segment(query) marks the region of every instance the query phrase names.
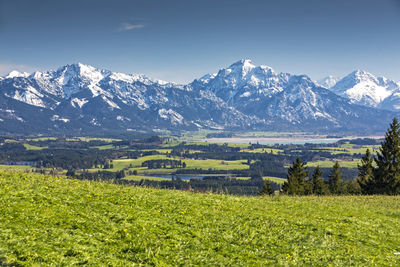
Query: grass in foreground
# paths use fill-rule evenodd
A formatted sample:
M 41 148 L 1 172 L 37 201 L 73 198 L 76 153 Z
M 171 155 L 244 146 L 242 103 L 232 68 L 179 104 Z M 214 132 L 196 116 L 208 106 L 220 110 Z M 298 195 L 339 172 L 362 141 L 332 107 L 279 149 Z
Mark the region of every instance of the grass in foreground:
M 0 264 L 45 265 L 113 265 L 120 266 L 136 264 L 155 265 L 310 265 L 324 266 L 373 265 L 400 265 L 400 255 L 394 254 L 400 251 L 400 197 L 377 196 L 370 197 L 240 197 L 139 188 L 86 181 L 71 180 L 31 174 L 0 172 Z
M 0 173 L 1 171 L 1 170 L 16 171 L 22 172 L 25 171 L 29 171 L 33 169 L 33 167 L 32 166 L 24 165 L 6 165 L 0 164 Z

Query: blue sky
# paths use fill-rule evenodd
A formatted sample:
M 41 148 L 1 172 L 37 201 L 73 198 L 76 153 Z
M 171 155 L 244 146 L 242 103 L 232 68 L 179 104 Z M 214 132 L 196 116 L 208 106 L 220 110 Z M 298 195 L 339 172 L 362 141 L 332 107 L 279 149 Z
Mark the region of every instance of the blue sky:
M 207 73 L 214 72 L 242 58 L 250 58 L 257 65 L 268 65 L 278 71 L 309 75 L 312 79 L 319 79 L 329 75 L 342 76 L 356 69 L 361 69 L 399 81 L 400 73 L 400 0 L 279 0 L 274 1 L 264 0 L 138 0 L 122 1 L 84 0 L 76 1 L 0 0 L 0 76 L 14 69 L 26 71 L 54 69 L 69 63 L 80 62 L 102 68 L 128 73 L 143 73 L 150 77 L 179 82 L 188 82 Z

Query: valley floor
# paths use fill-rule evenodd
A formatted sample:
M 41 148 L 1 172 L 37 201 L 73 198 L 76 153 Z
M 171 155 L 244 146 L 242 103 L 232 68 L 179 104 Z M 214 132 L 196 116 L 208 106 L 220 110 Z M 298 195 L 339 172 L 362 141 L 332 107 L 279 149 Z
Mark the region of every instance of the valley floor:
M 74 264 L 119 266 L 139 264 L 152 265 L 305 265 L 312 266 L 387 265 L 398 266 L 400 262 L 400 197 L 380 196 L 300 197 L 242 197 L 142 188 L 60 178 L 27 173 L 0 171 L 0 264 L 21 265 L 70 265 Z

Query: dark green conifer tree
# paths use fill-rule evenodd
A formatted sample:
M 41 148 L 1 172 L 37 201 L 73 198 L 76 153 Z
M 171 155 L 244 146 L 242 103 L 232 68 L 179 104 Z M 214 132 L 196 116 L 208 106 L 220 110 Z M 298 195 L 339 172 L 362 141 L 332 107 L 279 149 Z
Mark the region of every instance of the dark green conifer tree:
M 341 192 L 341 181 L 342 175 L 340 170 L 340 166 L 338 162 L 336 162 L 333 167 L 331 172 L 328 178 L 328 183 L 330 191 L 333 194 L 340 194 Z
M 305 194 L 305 190 L 306 180 L 309 176 L 309 172 L 308 172 L 304 162 L 302 162 L 300 158 L 297 158 L 295 162 L 293 164 L 288 170 L 287 181 L 283 184 L 282 188 L 282 192 L 289 195 L 303 195 Z
M 275 192 L 274 191 L 272 187 L 271 181 L 267 180 L 266 180 L 263 185 L 263 187 L 260 193 L 262 195 L 271 195 Z
M 385 140 L 381 143 L 381 147 L 378 152 L 375 160 L 377 167 L 374 178 L 374 193 L 383 194 L 400 194 L 400 128 L 398 120 L 394 118 L 386 134 L 385 135 Z
M 311 178 L 310 182 L 312 187 L 312 194 L 317 195 L 325 195 L 329 193 L 329 190 L 322 176 L 323 174 L 319 166 L 317 166 L 314 171 Z
M 367 149 L 365 154 L 361 159 L 361 164 L 358 164 L 358 176 L 357 181 L 361 189 L 362 194 L 373 194 L 375 185 L 374 184 L 374 176 L 373 157 L 372 157 L 369 149 Z

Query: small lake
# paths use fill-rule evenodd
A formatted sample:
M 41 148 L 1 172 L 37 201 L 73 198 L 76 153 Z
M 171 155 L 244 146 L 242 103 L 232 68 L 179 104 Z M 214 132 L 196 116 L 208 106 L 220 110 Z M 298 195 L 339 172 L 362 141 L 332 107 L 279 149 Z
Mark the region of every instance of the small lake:
M 219 176 L 224 177 L 227 175 L 215 174 L 180 174 L 176 175 L 160 174 L 143 174 L 138 176 L 162 178 L 170 179 L 177 178 L 179 178 L 182 180 L 201 179 L 205 178 L 203 177 L 207 177 L 214 176 L 212 177 Z
M 259 144 L 266 145 L 270 145 L 279 144 L 284 145 L 288 144 L 303 145 L 307 143 L 312 144 L 326 144 L 335 143 L 342 139 L 308 139 L 306 140 L 279 140 L 278 142 L 274 141 L 276 140 L 272 141 L 259 142 Z
M 280 144 L 282 145 L 291 144 L 303 145 L 307 143 L 316 144 L 324 144 L 335 143 L 339 141 L 339 140 L 348 139 L 366 138 L 379 139 L 383 136 L 348 136 L 337 138 L 327 138 L 319 136 L 313 137 L 304 137 L 300 136 L 296 137 L 241 137 L 223 138 L 219 138 L 199 139 L 193 141 L 200 141 L 212 143 L 224 143 L 253 144 L 271 145 Z

